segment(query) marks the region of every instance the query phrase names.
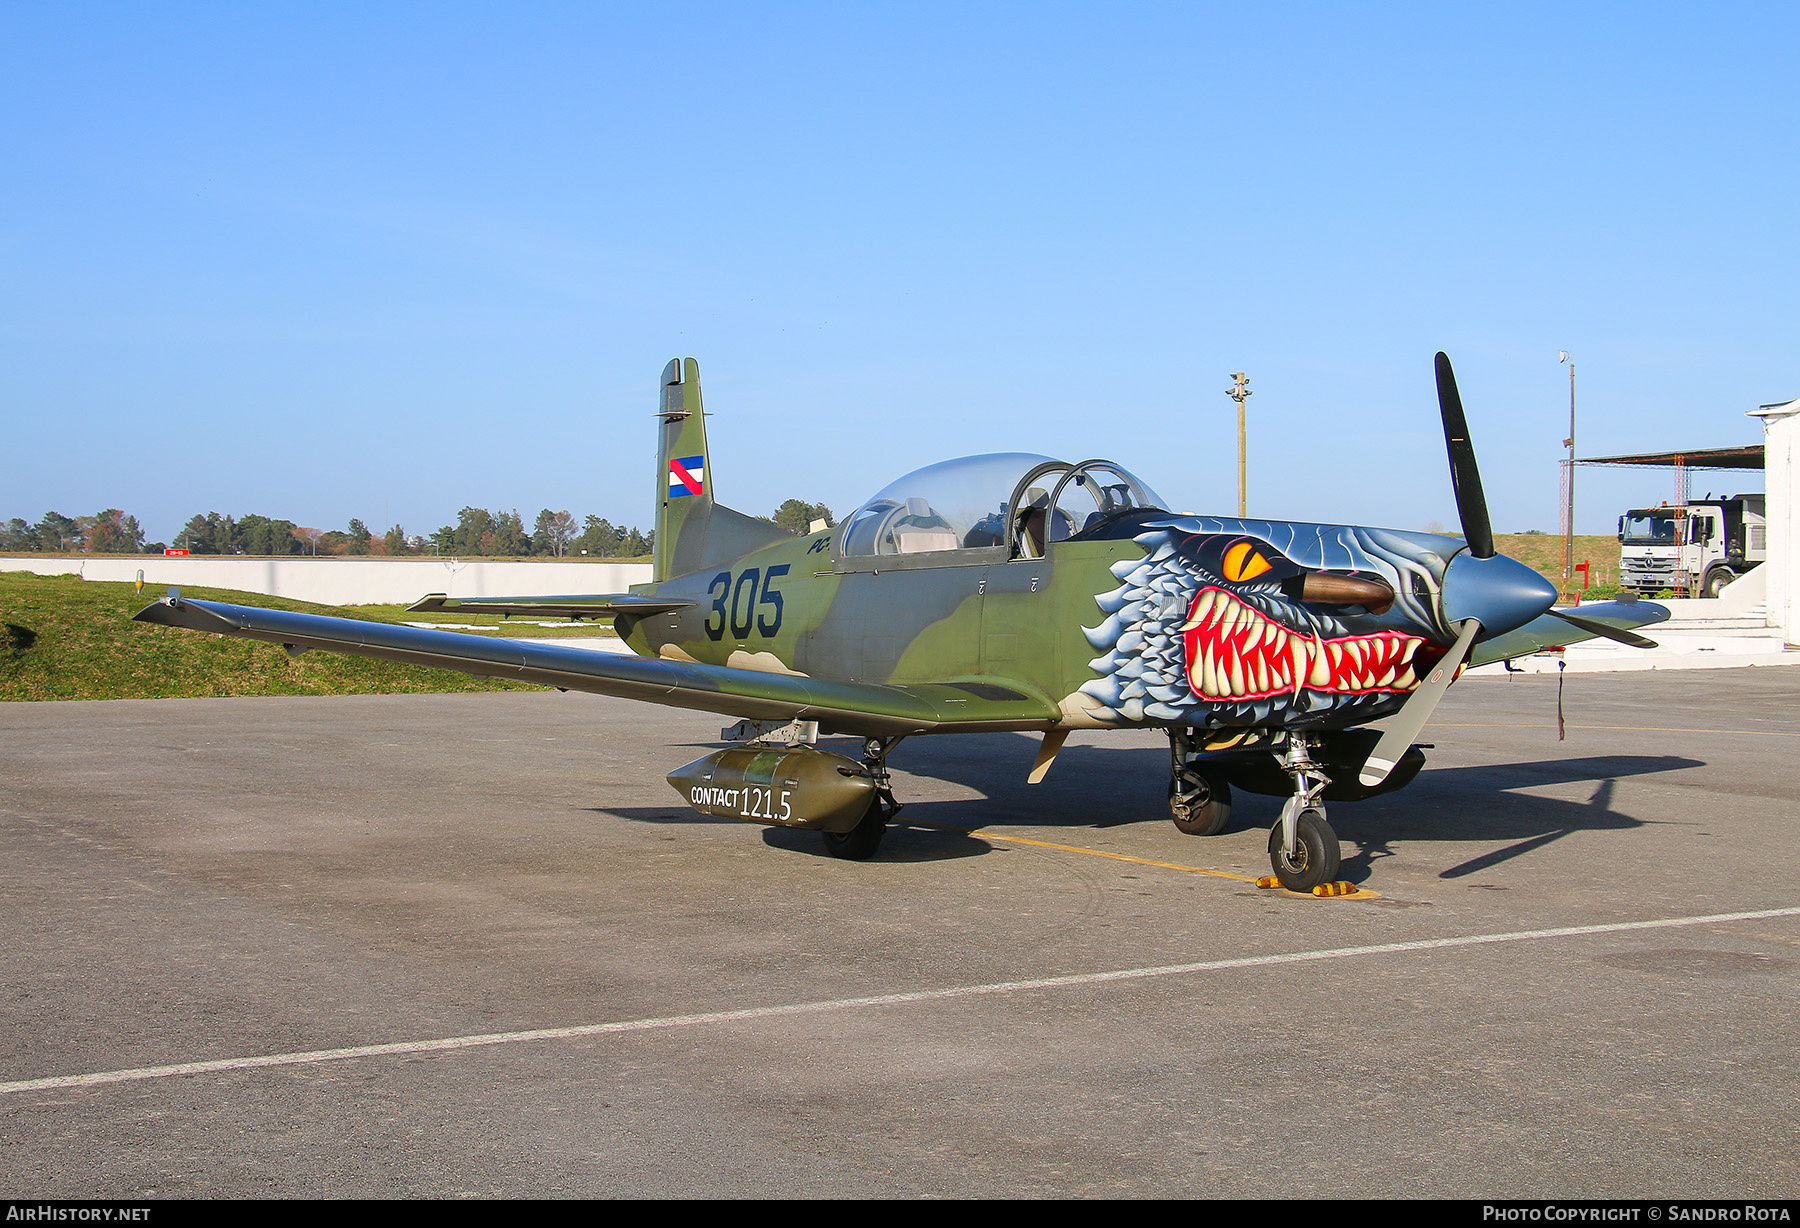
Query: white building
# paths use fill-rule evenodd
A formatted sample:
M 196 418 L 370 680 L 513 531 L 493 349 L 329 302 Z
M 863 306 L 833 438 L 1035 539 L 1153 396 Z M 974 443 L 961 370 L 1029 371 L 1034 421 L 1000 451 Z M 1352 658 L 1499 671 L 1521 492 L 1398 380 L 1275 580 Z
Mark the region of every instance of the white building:
M 1766 572 L 1766 604 L 1769 626 L 1779 629 L 1789 645 L 1800 644 L 1800 592 L 1796 592 L 1800 569 L 1800 512 L 1795 496 L 1796 453 L 1800 451 L 1800 398 L 1790 402 L 1763 406 L 1749 415 L 1762 419 L 1765 438 L 1764 453 L 1768 559 L 1759 571 Z

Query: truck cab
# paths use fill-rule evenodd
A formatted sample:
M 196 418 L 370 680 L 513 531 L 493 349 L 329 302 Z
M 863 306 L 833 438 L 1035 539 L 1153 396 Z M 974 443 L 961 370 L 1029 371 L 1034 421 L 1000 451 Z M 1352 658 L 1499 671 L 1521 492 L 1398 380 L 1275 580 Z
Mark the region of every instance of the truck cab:
M 1694 596 L 1717 597 L 1725 586 L 1766 559 L 1766 524 L 1763 493 L 1691 501 L 1685 506 L 1665 505 L 1628 511 L 1618 522 L 1621 547 L 1621 587 L 1647 595 L 1669 590 Z

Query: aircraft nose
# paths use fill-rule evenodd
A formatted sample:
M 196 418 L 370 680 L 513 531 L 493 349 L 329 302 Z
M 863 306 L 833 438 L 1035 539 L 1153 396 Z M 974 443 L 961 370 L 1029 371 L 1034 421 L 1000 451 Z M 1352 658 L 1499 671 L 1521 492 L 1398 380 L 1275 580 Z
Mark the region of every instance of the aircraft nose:
M 1464 551 L 1450 561 L 1442 585 L 1442 606 L 1445 619 L 1454 624 L 1473 617 L 1481 623 L 1484 638 L 1520 627 L 1542 615 L 1555 604 L 1557 588 L 1535 570 L 1502 554 L 1480 559 Z

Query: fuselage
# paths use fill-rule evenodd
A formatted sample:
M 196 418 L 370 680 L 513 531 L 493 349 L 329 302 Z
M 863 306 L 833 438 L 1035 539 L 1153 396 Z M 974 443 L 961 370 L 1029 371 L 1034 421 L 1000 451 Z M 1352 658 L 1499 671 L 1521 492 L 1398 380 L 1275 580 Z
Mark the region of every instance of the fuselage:
M 1037 698 L 1060 710 L 1065 724 L 1094 727 L 1153 724 L 1229 727 L 1342 728 L 1391 714 L 1455 636 L 1442 611 L 1442 578 L 1465 543 L 1450 537 L 1334 525 L 1246 520 L 1142 511 L 1113 522 L 1099 533 L 1049 543 L 1038 558 L 993 558 L 993 550 L 944 550 L 892 555 L 849 555 L 840 530 L 816 532 L 641 590 L 695 604 L 624 627 L 630 647 L 644 655 L 851 682 L 988 686 Z M 1299 578 L 1311 574 L 1361 578 L 1393 593 L 1386 608 L 1298 599 Z

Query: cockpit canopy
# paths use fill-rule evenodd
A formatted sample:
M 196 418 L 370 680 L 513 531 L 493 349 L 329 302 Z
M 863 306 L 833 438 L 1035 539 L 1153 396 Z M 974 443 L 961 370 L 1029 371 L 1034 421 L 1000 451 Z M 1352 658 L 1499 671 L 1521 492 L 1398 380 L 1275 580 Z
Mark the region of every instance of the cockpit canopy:
M 838 540 L 839 554 L 854 556 L 928 553 L 1012 545 L 1014 555 L 1040 557 L 1047 543 L 1078 537 L 1128 512 L 1163 508 L 1162 500 L 1139 479 L 1111 461 L 1093 460 L 1072 464 L 1031 453 L 994 453 L 960 458 L 926 466 L 891 483 L 847 517 Z

